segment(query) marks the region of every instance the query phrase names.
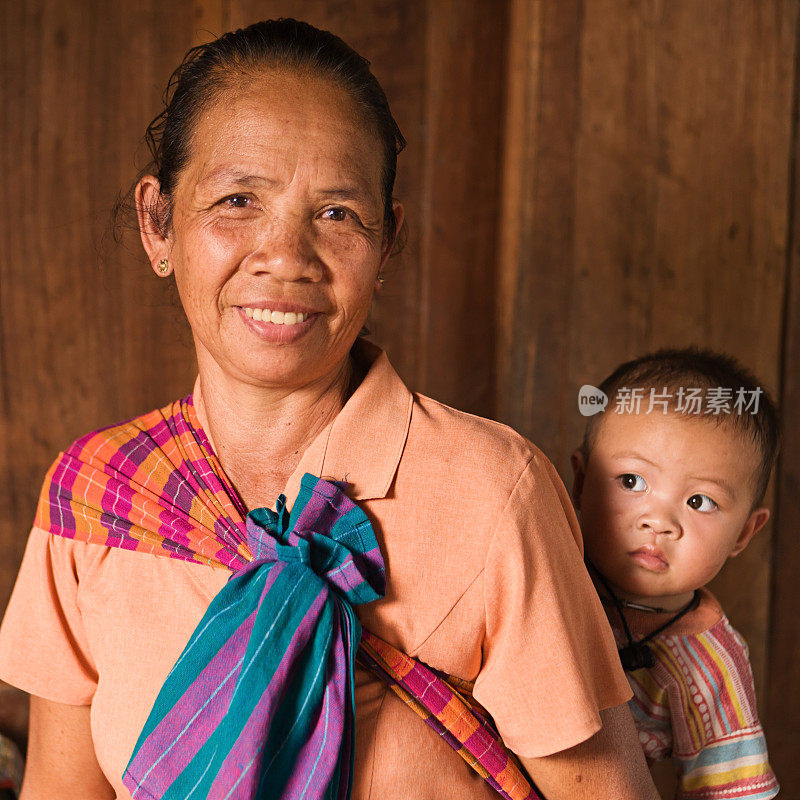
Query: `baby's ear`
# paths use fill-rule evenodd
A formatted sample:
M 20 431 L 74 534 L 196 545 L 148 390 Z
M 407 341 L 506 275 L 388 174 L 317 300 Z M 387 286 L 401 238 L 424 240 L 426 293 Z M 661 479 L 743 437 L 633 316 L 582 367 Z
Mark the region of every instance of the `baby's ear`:
M 744 550 L 757 531 L 763 527 L 768 520 L 770 515 L 770 510 L 766 508 L 757 508 L 751 514 L 747 520 L 742 530 L 730 555 L 732 557 L 737 555 Z
M 580 510 L 580 503 L 584 482 L 586 469 L 586 460 L 582 450 L 578 448 L 570 455 L 570 461 L 573 471 L 572 499 L 575 510 Z

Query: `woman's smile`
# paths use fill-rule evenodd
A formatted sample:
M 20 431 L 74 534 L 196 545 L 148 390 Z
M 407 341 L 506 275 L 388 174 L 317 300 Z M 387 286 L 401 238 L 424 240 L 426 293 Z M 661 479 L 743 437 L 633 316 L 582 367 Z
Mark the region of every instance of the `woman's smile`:
M 318 322 L 321 315 L 317 312 L 306 313 L 302 312 L 273 310 L 265 308 L 247 306 L 237 308 L 247 330 L 260 339 L 266 342 L 279 343 L 287 343 L 299 340 Z

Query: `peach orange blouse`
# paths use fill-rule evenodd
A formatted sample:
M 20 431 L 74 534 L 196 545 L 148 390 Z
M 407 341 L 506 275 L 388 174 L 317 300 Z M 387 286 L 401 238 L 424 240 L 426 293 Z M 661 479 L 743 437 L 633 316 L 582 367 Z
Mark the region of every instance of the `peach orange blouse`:
M 357 609 L 364 627 L 437 669 L 475 682 L 475 698 L 489 710 L 508 746 L 524 758 L 550 754 L 588 739 L 600 726 L 598 710 L 625 702 L 630 695 L 606 618 L 583 566 L 579 529 L 567 495 L 552 465 L 533 445 L 503 425 L 459 412 L 407 390 L 381 351 L 362 346 L 368 373 L 338 416 L 305 453 L 285 492 L 292 501 L 304 472 L 350 482 L 348 492 L 371 517 L 385 558 L 389 588 L 384 599 Z M 120 778 L 158 690 L 215 593 L 221 588 L 230 573 L 157 556 L 74 542 L 33 529 L 0 635 L 0 678 L 31 693 L 61 703 L 91 706 L 92 731 L 98 762 L 120 798 L 130 798 Z M 430 728 L 372 676 L 359 669 L 357 673 L 356 763 L 353 799 L 403 800 L 493 798 L 494 794 Z

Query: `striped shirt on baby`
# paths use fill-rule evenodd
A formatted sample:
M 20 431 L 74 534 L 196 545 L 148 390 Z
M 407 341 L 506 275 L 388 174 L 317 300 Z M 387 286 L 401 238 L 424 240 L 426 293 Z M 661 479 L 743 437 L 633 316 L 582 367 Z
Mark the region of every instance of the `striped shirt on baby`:
M 753 680 L 746 644 L 729 622 L 715 598 L 705 589 L 701 589 L 700 605 L 648 643 L 656 662 L 654 666 L 626 673 L 634 693 L 629 703 L 645 754 L 649 760 L 673 760 L 678 776 L 677 800 L 710 800 L 745 798 L 752 800 L 768 800 L 778 794 L 778 783 L 768 761 L 766 742 L 757 713 Z M 669 615 L 625 609 L 625 616 L 634 638 L 641 638 L 662 625 Z M 605 606 L 619 645 L 627 644 L 614 606 Z

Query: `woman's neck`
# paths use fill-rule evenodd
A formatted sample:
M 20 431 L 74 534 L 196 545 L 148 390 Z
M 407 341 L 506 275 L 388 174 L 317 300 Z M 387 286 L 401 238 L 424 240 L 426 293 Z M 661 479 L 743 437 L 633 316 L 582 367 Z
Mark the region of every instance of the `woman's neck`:
M 272 506 L 299 463 L 305 451 L 341 410 L 349 393 L 352 370 L 349 357 L 337 371 L 314 383 L 300 389 L 287 390 L 254 386 L 237 380 L 211 365 L 200 365 L 200 391 L 195 403 L 200 420 L 224 469 L 248 509 L 263 506 Z

